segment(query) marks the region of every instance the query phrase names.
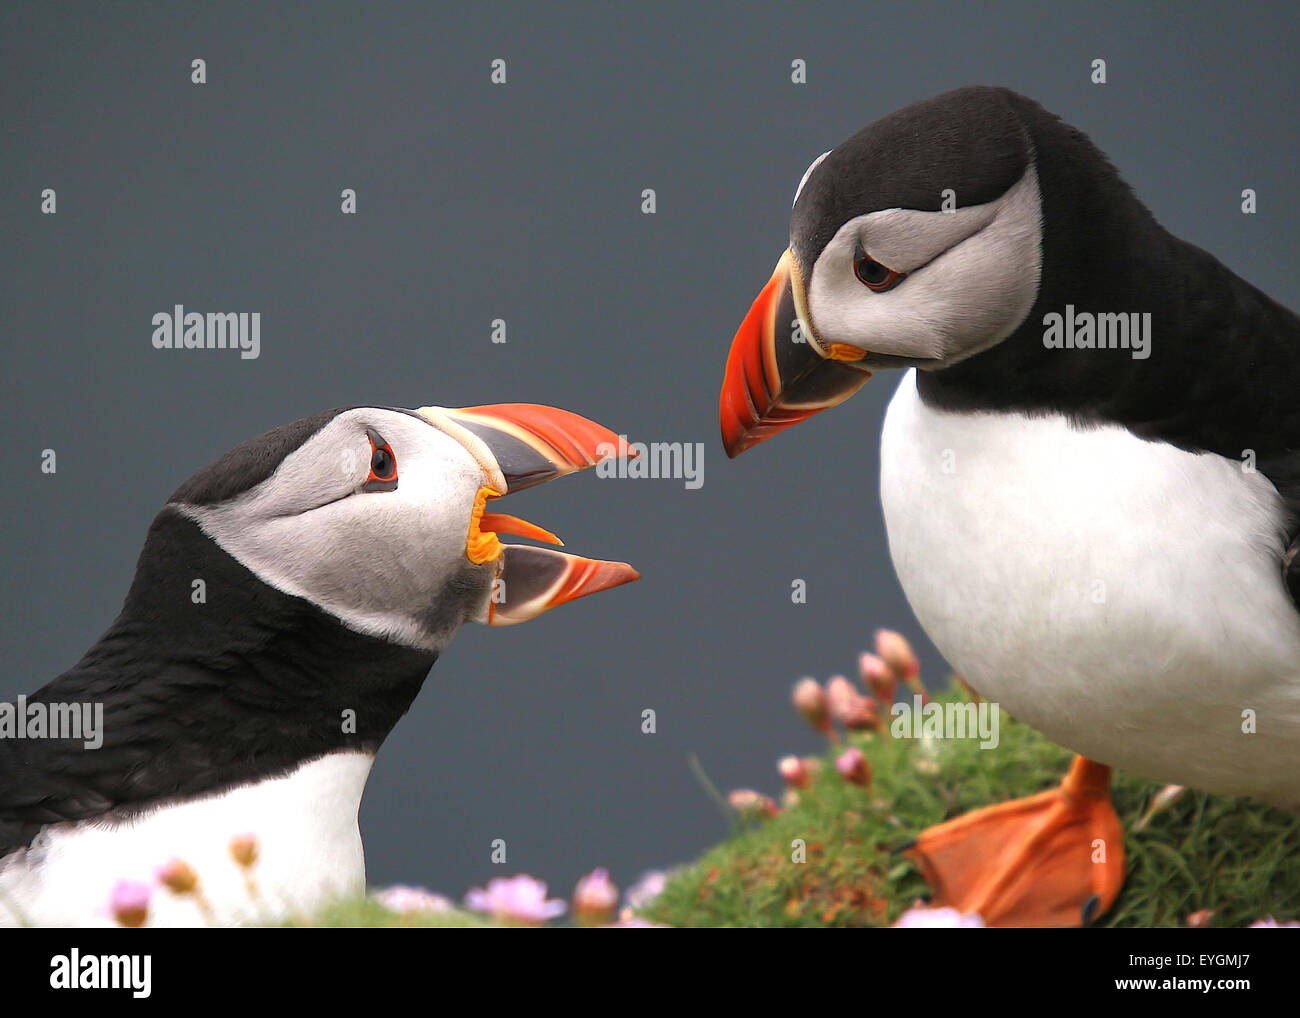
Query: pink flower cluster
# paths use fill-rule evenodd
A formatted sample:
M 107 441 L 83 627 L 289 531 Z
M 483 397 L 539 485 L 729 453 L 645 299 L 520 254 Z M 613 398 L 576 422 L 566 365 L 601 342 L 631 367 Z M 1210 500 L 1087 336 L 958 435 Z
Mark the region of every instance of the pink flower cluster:
M 875 635 L 874 653 L 862 652 L 858 664 L 858 685 L 843 675 L 832 676 L 824 685 L 810 677 L 800 679 L 793 688 L 791 698 L 795 710 L 815 729 L 835 743 L 841 743 L 841 735 L 876 733 L 887 730 L 884 714 L 893 702 L 900 683 L 929 701 L 920 681 L 920 663 L 908 641 L 897 632 L 881 629 Z M 776 764 L 785 785 L 783 804 L 793 805 L 802 791 L 811 787 L 820 767 L 820 760 L 809 757 L 785 756 Z M 729 794 L 728 803 L 743 819 L 760 820 L 778 815 L 779 807 L 773 799 L 751 789 L 737 789 Z M 836 759 L 836 770 L 846 782 L 866 788 L 872 783 L 872 767 L 860 748 L 849 744 Z
M 491 915 L 500 921 L 516 925 L 542 925 L 563 914 L 567 907 L 563 900 L 547 898 L 547 884 L 525 874 L 507 878 L 503 877 L 490 880 L 485 888 L 472 888 L 465 897 L 465 903 L 468 908 Z
M 878 630 L 875 637 L 875 653 L 862 653 L 859 658 L 858 675 L 861 688 L 842 675 L 833 676 L 824 687 L 813 678 L 803 678 L 797 682 L 792 693 L 792 702 L 795 708 L 816 730 L 833 737 L 837 726 L 847 732 L 880 730 L 883 726 L 882 711 L 892 704 L 899 684 L 905 685 L 928 700 L 919 678 L 919 661 L 908 641 L 898 633 L 890 630 Z
M 921 682 L 919 661 L 909 642 L 900 633 L 881 629 L 875 634 L 875 653 L 863 652 L 858 659 L 859 687 L 843 675 L 832 676 L 824 686 L 811 677 L 797 681 L 792 694 L 793 707 L 817 730 L 838 742 L 837 728 L 847 733 L 879 732 L 888 728 L 883 715 L 893 702 L 899 685 L 903 684 L 929 701 Z M 850 745 L 836 758 L 836 770 L 846 782 L 864 787 L 871 785 L 872 773 L 870 764 L 860 747 Z M 786 783 L 789 795 L 809 786 L 814 770 L 814 760 L 786 757 L 779 762 L 778 767 Z
M 658 871 L 647 872 L 624 896 L 625 907 L 619 912 L 620 893 L 606 868 L 598 868 L 580 878 L 574 890 L 571 911 L 576 922 L 583 926 L 625 928 L 658 926 L 636 916 L 635 912 L 661 893 L 667 881 L 667 875 Z M 565 900 L 548 897 L 548 884 L 527 874 L 494 878 L 484 887 L 471 888 L 463 902 L 470 910 L 483 913 L 504 924 L 520 927 L 542 927 L 571 910 Z M 389 910 L 402 913 L 447 911 L 455 907 L 448 899 L 421 888 L 398 885 L 374 893 L 374 899 Z
M 962 913 L 954 908 L 944 907 L 932 908 L 917 905 L 907 910 L 893 923 L 893 928 L 985 928 L 985 923 L 982 917 L 975 913 Z
M 573 893 L 572 912 L 577 922 L 586 926 L 636 927 L 657 925 L 636 917 L 635 912 L 657 897 L 667 883 L 666 873 L 650 871 L 628 890 L 621 914 L 619 909 L 620 893 L 606 868 L 598 868 L 580 878 Z M 561 916 L 569 909 L 566 901 L 548 897 L 547 884 L 526 874 L 491 879 L 485 887 L 472 888 L 465 897 L 465 906 L 508 924 L 518 926 L 542 926 Z M 199 873 L 183 859 L 175 858 L 156 868 L 153 883 L 121 879 L 110 890 L 107 912 L 121 927 L 142 927 L 148 922 L 151 902 L 157 888 L 192 900 L 205 920 L 211 925 L 217 922 L 200 886 Z M 395 885 L 373 892 L 373 900 L 387 910 L 398 914 L 443 913 L 456 908 L 450 899 L 421 887 Z M 232 839 L 228 847 L 231 858 L 244 873 L 251 897 L 258 898 L 251 874 L 260 854 L 257 837 L 245 833 Z
M 154 884 L 128 879 L 118 880 L 109 893 L 108 913 L 120 926 L 131 928 L 144 926 L 148 922 L 150 906 L 156 887 L 165 889 L 175 896 L 191 898 L 203 920 L 210 925 L 215 924 L 211 908 L 200 887 L 199 875 L 189 863 L 179 858 L 174 858 L 154 869 Z M 251 898 L 256 899 L 256 887 L 252 879 L 252 870 L 258 858 L 259 850 L 257 838 L 251 834 L 237 834 L 229 843 L 228 850 L 232 859 L 243 872 Z

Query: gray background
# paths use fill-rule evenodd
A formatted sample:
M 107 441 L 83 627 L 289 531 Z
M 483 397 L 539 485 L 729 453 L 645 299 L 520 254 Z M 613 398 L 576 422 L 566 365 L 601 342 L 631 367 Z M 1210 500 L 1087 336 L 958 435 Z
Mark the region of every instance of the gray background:
M 1092 135 L 1165 224 L 1296 307 L 1297 30 L 1294 6 L 1085 4 L 781 6 L 658 3 L 647 12 L 485 5 L 439 14 L 425 4 L 226 6 L 8 5 L 0 17 L 0 281 L 4 442 L 0 443 L 3 700 L 34 689 L 74 662 L 115 616 L 148 522 L 176 484 L 240 440 L 326 407 L 361 402 L 408 406 L 530 400 L 571 408 L 642 441 L 704 441 L 705 487 L 695 492 L 672 480 L 603 481 L 588 474 L 534 491 L 509 508 L 558 531 L 576 552 L 637 563 L 644 580 L 512 629 L 465 628 L 381 753 L 361 813 L 372 883 L 421 882 L 455 895 L 493 875 L 489 841 L 508 840 L 508 871 L 533 871 L 566 893 L 581 871 L 606 863 L 623 884 L 648 867 L 690 858 L 726 830 L 687 766 L 692 751 L 718 786 L 776 789 L 775 758 L 818 746 L 786 706 L 792 679 L 849 669 L 878 624 L 918 634 L 888 563 L 876 490 L 878 428 L 893 378 L 877 378 L 853 400 L 731 464 L 717 441 L 716 398 L 729 339 L 784 246 L 792 190 L 810 159 L 885 112 L 963 83 L 1005 84 L 1027 93 Z M 172 307 L 263 312 L 262 357 L 152 349 L 150 317 Z M 357 189 L 360 215 L 339 214 L 341 188 Z M 1241 188 L 1258 189 L 1259 215 L 1239 213 Z M 944 676 L 936 652 L 919 640 L 929 678 Z M 489 61 L 508 60 L 508 84 L 489 84 Z M 658 735 L 639 734 L 642 708 L 658 711 Z M 643 187 L 658 190 L 658 214 L 639 214 Z M 192 58 L 207 59 L 208 85 L 189 83 Z M 1107 59 L 1109 84 L 1090 84 L 1090 61 Z M 57 215 L 38 213 L 44 187 L 58 190 Z M 490 344 L 489 322 L 507 319 L 509 343 Z M 58 475 L 39 473 L 43 448 L 58 451 Z M 791 59 L 808 61 L 808 84 L 790 84 Z M 808 604 L 791 605 L 790 581 L 807 580 Z

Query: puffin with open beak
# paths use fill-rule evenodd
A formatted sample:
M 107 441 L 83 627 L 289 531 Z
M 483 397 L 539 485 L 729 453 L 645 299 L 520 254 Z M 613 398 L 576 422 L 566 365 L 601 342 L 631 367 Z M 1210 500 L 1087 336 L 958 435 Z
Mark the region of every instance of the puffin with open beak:
M 574 413 L 529 403 L 456 408 L 359 406 L 328 411 L 276 429 L 233 449 L 175 491 L 149 529 L 120 617 L 76 665 L 25 700 L 27 713 L 78 718 L 77 731 L 42 731 L 43 738 L 0 738 L 0 923 L 72 926 L 111 923 L 110 900 L 118 881 L 161 885 L 147 907 L 150 925 L 228 924 L 308 912 L 332 896 L 361 893 L 366 879 L 357 812 L 376 751 L 417 695 L 433 663 L 464 621 L 513 625 L 575 599 L 638 579 L 628 564 L 582 558 L 545 547 L 501 543 L 500 534 L 559 544 L 552 533 L 515 516 L 485 511 L 495 500 L 630 452 L 620 436 Z M 243 867 L 256 845 L 256 893 L 226 849 L 240 838 Z
M 1079 925 L 1109 910 L 1123 883 L 1123 834 L 1108 793 L 1112 765 L 1149 778 L 1300 808 L 1300 512 L 1300 318 L 1203 252 L 1162 228 L 1088 138 L 1030 100 L 1006 89 L 970 86 L 887 115 L 812 163 L 796 191 L 787 250 L 735 336 L 720 393 L 721 431 L 731 457 L 848 398 L 879 369 L 903 369 L 881 434 L 881 496 L 891 558 L 913 611 L 947 661 L 986 697 L 1079 755 L 1059 788 L 956 818 L 924 832 L 908 851 L 934 889 L 934 902 L 981 914 L 990 925 Z M 866 436 L 840 435 L 845 454 Z

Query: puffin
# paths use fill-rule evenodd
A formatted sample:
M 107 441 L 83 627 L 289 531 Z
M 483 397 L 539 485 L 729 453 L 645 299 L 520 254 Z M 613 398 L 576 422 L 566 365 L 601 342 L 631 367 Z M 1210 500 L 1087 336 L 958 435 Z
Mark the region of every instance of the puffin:
M 787 248 L 732 341 L 720 396 L 722 442 L 732 457 L 851 397 L 876 371 L 899 371 L 880 435 L 880 493 L 890 558 L 916 619 L 951 666 L 986 698 L 1078 755 L 1058 788 L 944 821 L 904 848 L 931 886 L 934 903 L 981 914 L 990 926 L 1086 926 L 1110 909 L 1124 881 L 1123 832 L 1108 795 L 1113 767 L 1154 780 L 1300 808 L 1300 318 L 1207 253 L 1162 227 L 1087 135 L 1006 87 L 958 88 L 888 114 L 812 162 L 795 191 Z M 826 459 L 829 491 L 869 435 L 825 433 L 810 454 Z
M 225 925 L 303 914 L 336 895 L 363 893 L 366 875 L 357 812 L 376 751 L 416 697 L 432 665 L 463 622 L 515 625 L 569 601 L 640 578 L 630 565 L 557 552 L 558 537 L 523 518 L 487 510 L 494 500 L 614 458 L 635 455 L 623 438 L 574 412 L 533 404 L 500 404 L 462 408 L 358 406 L 330 410 L 277 428 L 232 450 L 179 486 L 150 525 L 120 616 L 75 665 L 26 699 L 26 711 L 102 707 L 102 730 L 94 737 L 0 738 L 0 925 L 88 926 L 114 923 L 109 904 L 119 881 L 159 886 L 149 902 L 148 923 L 156 926 Z M 504 543 L 498 535 L 516 535 L 542 544 Z

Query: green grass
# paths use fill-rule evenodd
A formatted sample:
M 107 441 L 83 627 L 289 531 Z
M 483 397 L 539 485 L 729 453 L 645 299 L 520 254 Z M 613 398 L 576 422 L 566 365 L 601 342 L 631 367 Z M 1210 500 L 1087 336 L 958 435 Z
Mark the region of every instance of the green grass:
M 333 928 L 484 928 L 500 925 L 476 913 L 457 910 L 442 912 L 399 913 L 388 910 L 371 898 L 354 898 L 340 900 L 327 905 L 311 916 L 296 917 L 278 925 L 294 928 L 328 927 Z
M 891 852 L 927 826 L 977 807 L 1055 787 L 1072 755 L 1002 714 L 999 748 L 981 751 L 976 740 L 895 740 L 886 734 L 853 737 L 871 762 L 875 777 L 869 789 L 845 783 L 834 768 L 835 752 L 829 753 L 814 784 L 772 819 L 738 824 L 731 836 L 674 877 L 663 894 L 642 911 L 647 918 L 673 926 L 886 926 L 928 890 L 914 865 Z M 1181 926 L 1192 911 L 1214 909 L 1211 926 L 1241 926 L 1269 914 L 1285 920 L 1300 917 L 1300 816 L 1248 800 L 1188 791 L 1141 830 L 1136 826 L 1161 786 L 1120 774 L 1112 787 L 1115 805 L 1124 826 L 1127 878 L 1119 899 L 1097 926 L 1138 927 Z M 798 864 L 791 859 L 795 838 L 807 845 L 806 862 Z

